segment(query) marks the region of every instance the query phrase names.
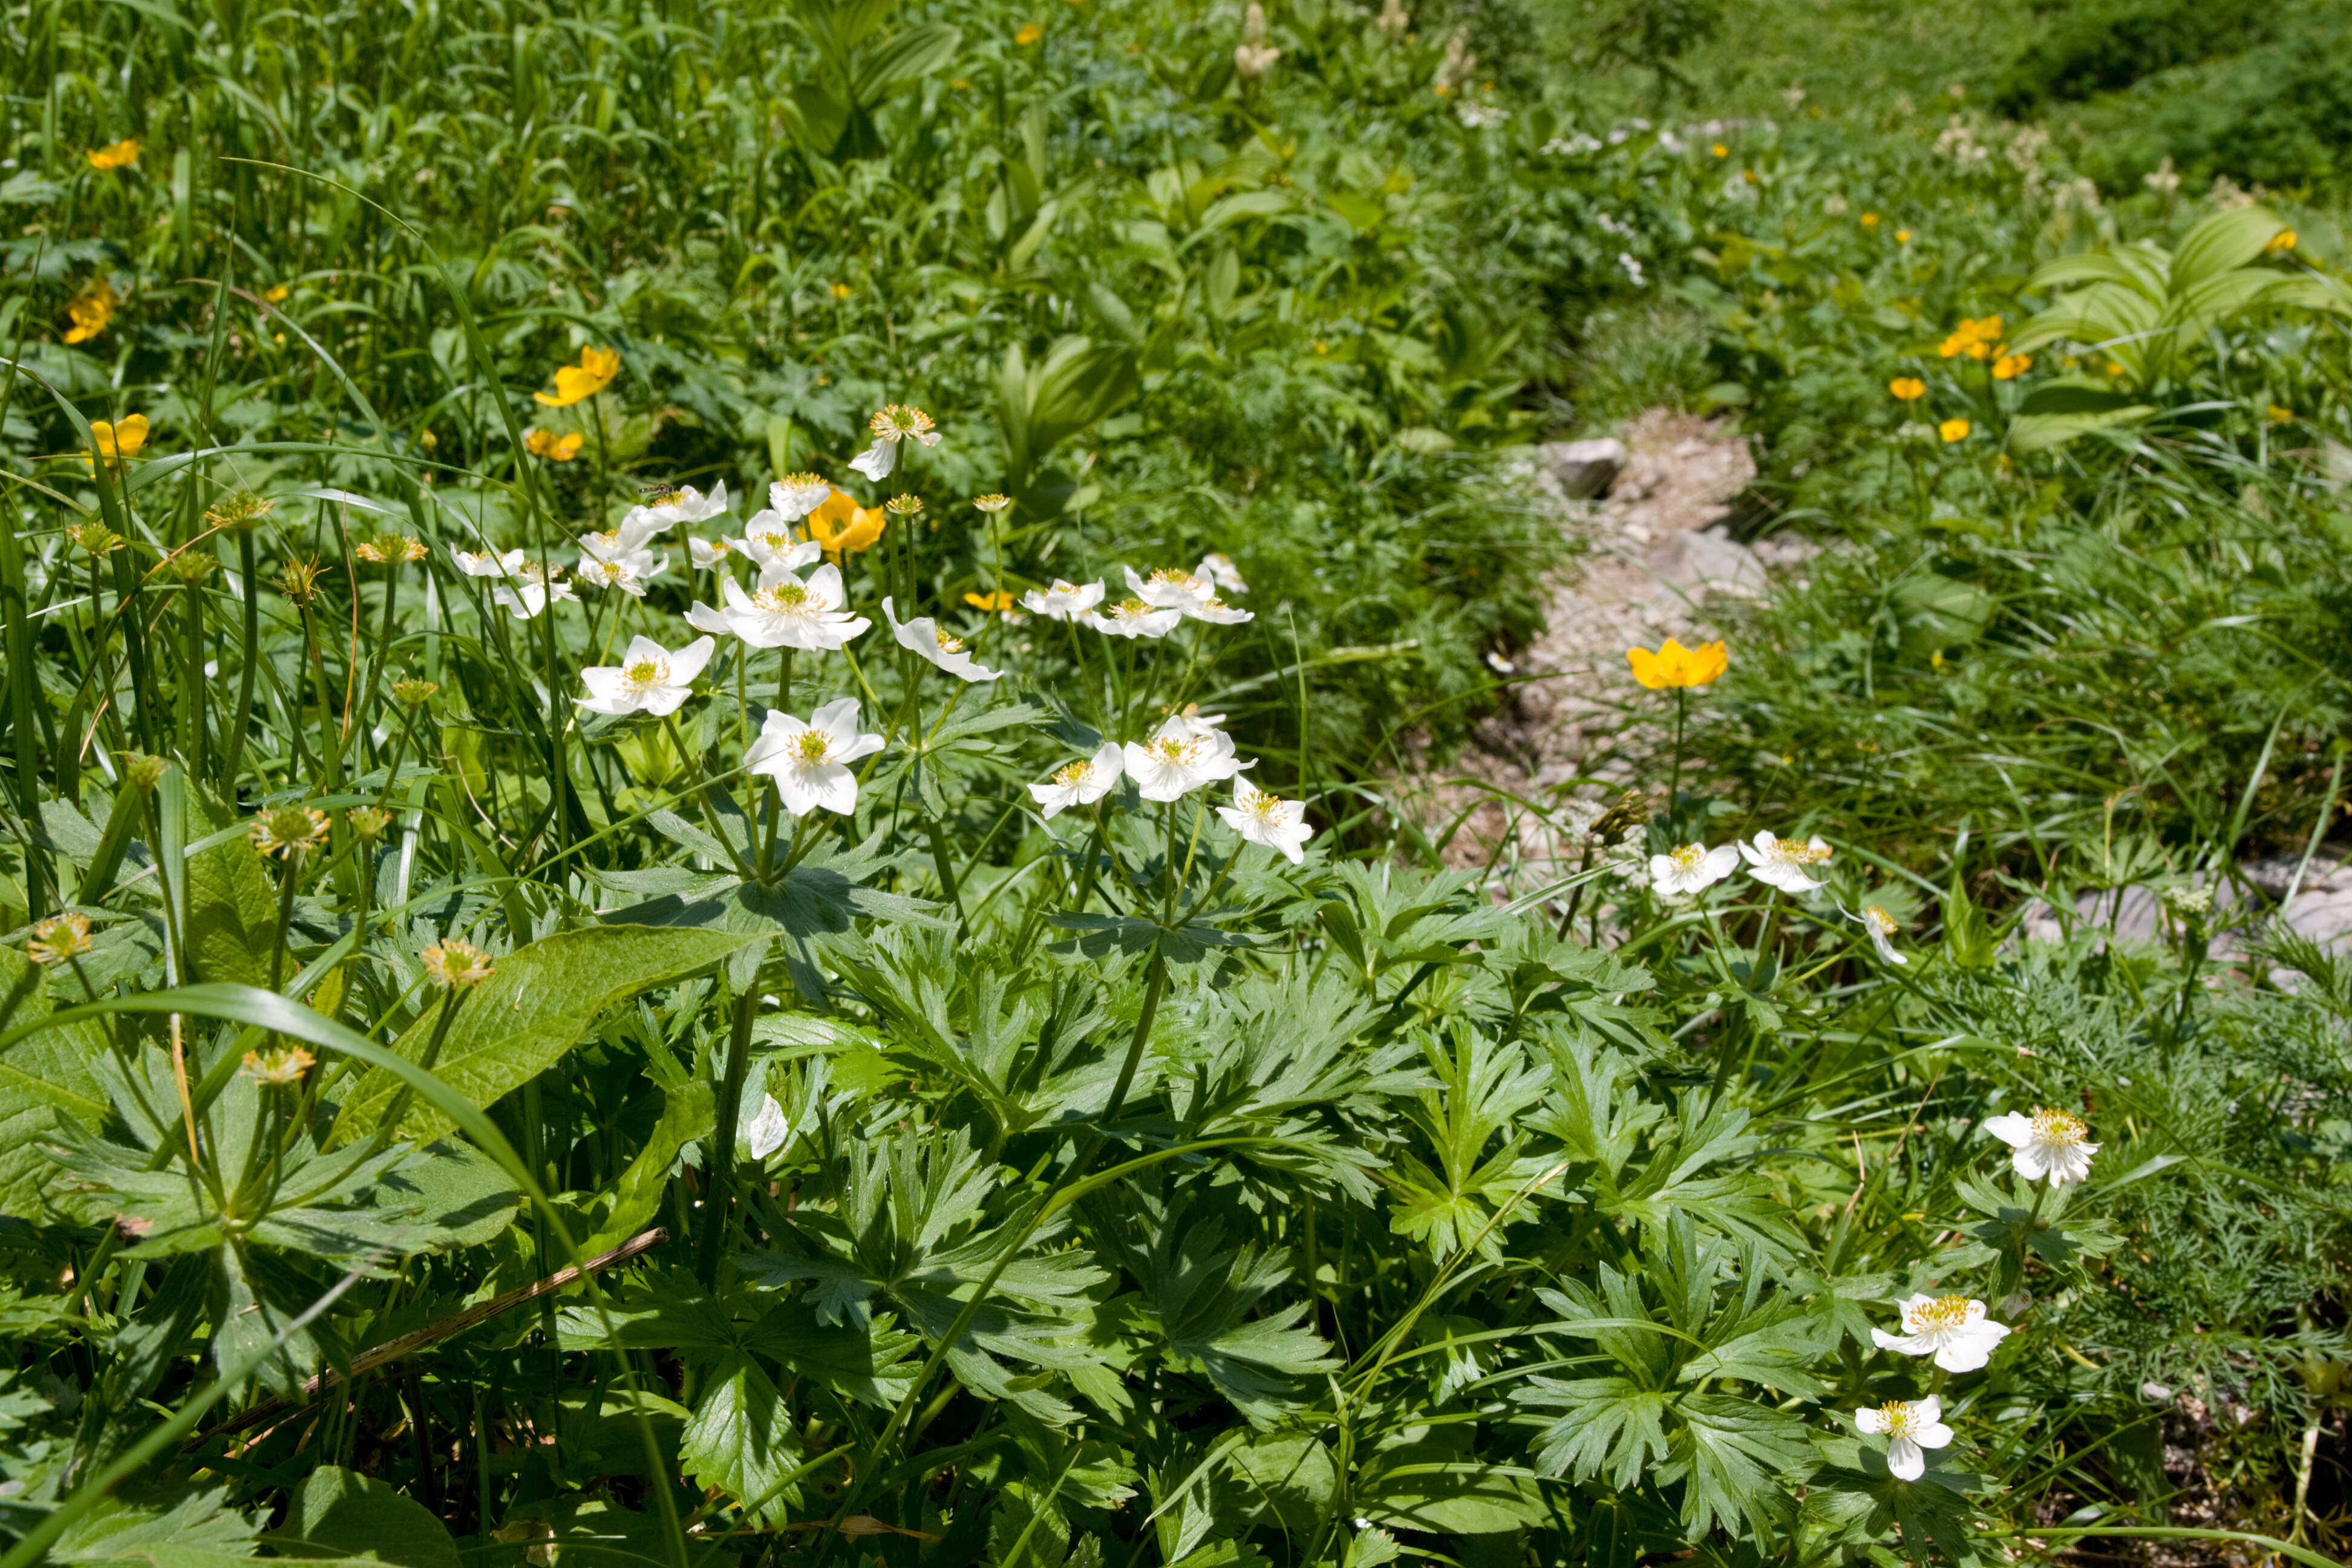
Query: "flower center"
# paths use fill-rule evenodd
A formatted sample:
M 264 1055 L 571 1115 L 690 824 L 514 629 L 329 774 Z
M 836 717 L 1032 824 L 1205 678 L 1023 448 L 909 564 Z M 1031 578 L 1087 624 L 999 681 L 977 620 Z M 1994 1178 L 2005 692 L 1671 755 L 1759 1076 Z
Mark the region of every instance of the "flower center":
M 757 542 L 772 552 L 782 552 L 790 549 L 794 542 L 789 533 L 770 531 L 755 535 Z
M 667 675 L 667 666 L 660 662 L 645 658 L 625 668 L 625 677 L 631 684 L 641 688 L 664 683 Z
M 1115 617 L 1121 620 L 1139 619 L 1152 613 L 1154 607 L 1137 598 L 1130 598 L 1114 605 L 1109 613 Z
M 1054 775 L 1055 784 L 1066 789 L 1077 788 L 1090 782 L 1094 774 L 1094 768 L 1090 763 L 1082 761 L 1071 763 L 1061 769 Z
M 1150 749 L 1158 760 L 1169 766 L 1181 766 L 1190 763 L 1199 752 L 1200 742 L 1196 740 L 1171 736 L 1155 739 L 1150 744 Z
M 797 582 L 788 581 L 771 587 L 761 588 L 753 596 L 753 602 L 761 607 L 772 613 L 797 615 L 806 614 L 813 607 L 810 603 L 811 596 L 806 587 Z
M 1252 795 L 1245 804 L 1244 810 L 1255 820 L 1263 825 L 1274 825 L 1281 823 L 1286 816 L 1286 802 L 1281 797 L 1262 792 Z
M 2039 1108 L 2032 1119 L 2032 1134 L 2036 1142 L 2048 1147 L 2074 1147 L 2084 1142 L 2087 1129 L 2081 1120 L 2063 1111 Z
M 1891 1438 L 1906 1438 L 1913 1436 L 1922 1426 L 1912 1405 L 1903 1401 L 1888 1401 L 1882 1405 L 1880 1412 L 1886 1435 Z
M 1203 585 L 1197 578 L 1181 569 L 1164 567 L 1154 570 L 1148 581 L 1155 586 L 1172 586 L 1194 593 Z
M 1702 845 L 1694 843 L 1684 846 L 1670 852 L 1669 858 L 1677 870 L 1687 873 L 1697 870 L 1705 861 L 1706 851 Z
M 1914 1332 L 1949 1331 L 1962 1327 L 1969 1319 L 1969 1300 L 1959 1295 L 1948 1295 L 1915 1305 L 1909 1315 L 1909 1324 Z
M 820 765 L 828 759 L 834 742 L 829 733 L 812 728 L 802 731 L 794 742 L 796 760 L 804 768 Z
M 1864 908 L 1864 916 L 1871 930 L 1881 935 L 1891 936 L 1899 929 L 1896 922 L 1881 908 L 1872 906 Z
M 953 655 L 962 652 L 964 646 L 963 642 L 941 629 L 935 631 L 936 641 L 940 652 L 944 655 Z

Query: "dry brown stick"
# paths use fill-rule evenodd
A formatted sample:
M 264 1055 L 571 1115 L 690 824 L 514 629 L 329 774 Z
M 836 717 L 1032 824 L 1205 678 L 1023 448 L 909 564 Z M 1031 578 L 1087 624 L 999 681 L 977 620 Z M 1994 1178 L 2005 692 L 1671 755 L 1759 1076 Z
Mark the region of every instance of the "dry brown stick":
M 272 1398 L 187 1440 L 190 1449 L 218 1436 L 232 1435 L 271 1422 L 310 1403 L 327 1389 L 433 1345 L 527 1302 L 574 1284 L 585 1275 L 627 1262 L 667 1238 L 667 1228 L 656 1226 L 606 1252 L 363 1352 L 352 1360 L 347 1374 L 330 1368 L 304 1382 L 299 1398 Z

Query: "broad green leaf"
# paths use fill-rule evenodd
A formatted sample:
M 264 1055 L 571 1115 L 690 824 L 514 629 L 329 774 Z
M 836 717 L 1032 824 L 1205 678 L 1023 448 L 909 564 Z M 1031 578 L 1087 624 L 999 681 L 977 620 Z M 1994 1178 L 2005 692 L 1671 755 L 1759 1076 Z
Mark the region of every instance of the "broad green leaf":
M 767 1499 L 749 1518 L 758 1521 L 782 1521 L 785 1508 L 800 1501 L 797 1486 L 770 1492 L 797 1464 L 802 1447 L 798 1430 L 779 1390 L 751 1357 L 739 1353 L 729 1356 L 712 1373 L 681 1436 L 679 1460 L 687 1474 L 699 1485 L 719 1489 L 747 1506 L 758 1500 Z
M 268 866 L 248 838 L 239 835 L 207 849 L 186 862 L 186 940 L 193 979 L 202 982 L 226 982 L 266 987 L 268 982 L 270 954 L 277 937 L 278 897 Z
M 1373 1455 L 1357 1486 L 1358 1506 L 1373 1522 L 1445 1536 L 1493 1534 L 1550 1524 L 1555 1518 L 1533 1473 L 1514 1466 L 1491 1464 L 1436 1443 L 1422 1442 L 1382 1450 Z
M 668 1092 L 661 1118 L 614 1186 L 612 1207 L 596 1232 L 583 1244 L 582 1251 L 592 1256 L 609 1250 L 638 1233 L 657 1210 L 682 1147 L 711 1131 L 715 1120 L 715 1097 L 710 1084 L 698 1079 Z
M 463 1560 L 446 1525 L 421 1504 L 383 1481 L 340 1466 L 321 1465 L 311 1471 L 296 1493 L 284 1529 L 289 1534 L 352 1557 L 370 1554 L 396 1568 L 462 1568 Z

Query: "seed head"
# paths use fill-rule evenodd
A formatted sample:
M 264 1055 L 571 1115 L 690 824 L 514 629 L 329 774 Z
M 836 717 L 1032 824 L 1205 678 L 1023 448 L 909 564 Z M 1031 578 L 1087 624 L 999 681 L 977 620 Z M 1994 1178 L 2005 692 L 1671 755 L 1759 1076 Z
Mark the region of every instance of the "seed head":
M 280 566 L 279 587 L 285 597 L 299 605 L 308 606 L 317 596 L 320 580 L 326 569 L 318 559 L 306 560 L 300 557 L 290 557 Z
M 491 960 L 482 951 L 465 942 L 450 939 L 424 949 L 418 956 L 428 981 L 436 988 L 452 991 L 470 988 L 489 977 L 493 967 Z
M 199 586 L 220 564 L 218 558 L 206 550 L 184 547 L 163 557 L 150 574 L 151 580 L 168 585 L 188 587 Z
M 412 710 L 420 708 L 439 690 L 438 683 L 422 679 L 409 679 L 393 682 L 392 690 L 396 700 Z
M 884 510 L 893 517 L 906 517 L 920 513 L 923 510 L 923 503 L 919 497 L 902 494 L 893 497 L 886 502 Z
M 973 498 L 971 504 L 982 512 L 992 516 L 1005 511 L 1013 504 L 1010 498 L 998 492 Z
M 300 1046 L 290 1046 L 265 1052 L 247 1052 L 242 1059 L 241 1071 L 262 1084 L 283 1087 L 298 1084 L 306 1071 L 315 1063 L 315 1058 Z
M 350 809 L 346 814 L 346 820 L 352 831 L 362 843 L 373 844 L 382 837 L 393 820 L 392 813 L 375 806 L 360 806 Z
M 245 531 L 256 527 L 273 511 L 277 502 L 248 490 L 238 490 L 224 498 L 205 512 L 205 521 L 209 527 L 229 531 Z
M 263 853 L 286 857 L 325 842 L 331 826 L 325 811 L 290 805 L 258 815 L 249 829 L 256 847 Z
M 32 961 L 45 967 L 67 961 L 91 951 L 90 923 L 87 917 L 76 911 L 68 911 L 36 923 L 26 952 Z
M 357 542 L 354 546 L 354 553 L 360 560 L 374 564 L 394 564 L 421 561 L 426 553 L 424 544 L 416 539 L 388 531 Z
M 143 793 L 151 792 L 171 766 L 167 759 L 134 752 L 125 752 L 118 754 L 117 760 L 121 768 L 125 783 Z
M 102 523 L 95 521 L 68 527 L 67 533 L 76 546 L 92 557 L 101 556 L 121 549 L 126 542 Z

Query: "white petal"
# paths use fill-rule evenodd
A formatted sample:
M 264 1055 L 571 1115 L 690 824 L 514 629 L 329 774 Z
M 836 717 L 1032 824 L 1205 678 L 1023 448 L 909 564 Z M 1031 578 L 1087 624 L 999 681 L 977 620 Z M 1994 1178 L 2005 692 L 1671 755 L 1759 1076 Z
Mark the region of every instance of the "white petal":
M 1906 1436 L 1890 1439 L 1887 1450 L 1887 1461 L 1890 1473 L 1899 1479 L 1909 1481 L 1918 1480 L 1925 1471 L 1924 1457 L 1918 1444 Z
M 897 443 L 878 437 L 866 450 L 850 460 L 849 466 L 870 480 L 878 482 L 887 478 L 894 468 L 897 454 Z
M 1884 1412 L 1877 1408 L 1865 1408 L 1854 1411 L 1854 1419 L 1859 1429 L 1864 1434 L 1878 1435 L 1885 1430 L 1886 1423 Z

